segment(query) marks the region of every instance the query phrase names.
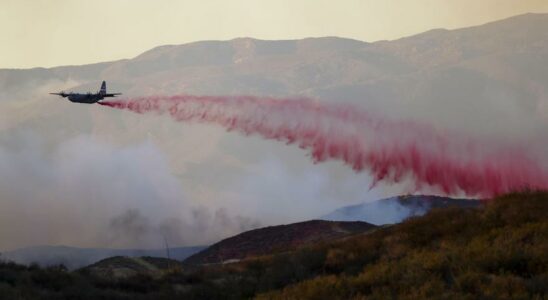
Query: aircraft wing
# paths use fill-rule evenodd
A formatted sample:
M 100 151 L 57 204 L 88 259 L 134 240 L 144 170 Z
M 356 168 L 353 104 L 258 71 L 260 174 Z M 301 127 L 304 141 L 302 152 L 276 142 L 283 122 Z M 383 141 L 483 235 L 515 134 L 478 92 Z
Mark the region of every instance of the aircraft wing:
M 48 93 L 52 95 L 57 95 L 62 97 L 66 97 L 69 95 L 67 94 L 66 94 L 63 92 L 59 93 Z
M 109 93 L 102 95 L 105 97 L 116 97 L 114 96 L 122 95 L 122 93 Z

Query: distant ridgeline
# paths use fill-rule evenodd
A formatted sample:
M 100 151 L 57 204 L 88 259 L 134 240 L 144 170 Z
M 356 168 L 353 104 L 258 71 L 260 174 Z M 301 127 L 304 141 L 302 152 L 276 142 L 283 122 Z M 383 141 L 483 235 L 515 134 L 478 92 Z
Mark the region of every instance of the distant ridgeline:
M 37 246 L 35 247 L 29 247 L 1 253 L 0 259 L 12 261 L 22 264 L 27 264 L 36 263 L 42 266 L 48 266 L 63 265 L 71 270 L 83 267 L 94 263 L 109 257 L 117 256 L 138 257 L 143 256 L 166 257 L 166 249 L 119 249 L 97 248 L 84 248 L 61 246 Z M 197 246 L 195 247 L 178 247 L 170 248 L 170 255 L 172 259 L 182 260 L 193 254 L 203 250 L 206 246 Z
M 404 195 L 343 207 L 321 217 L 320 219 L 338 221 L 363 221 L 378 225 L 391 224 L 398 223 L 409 217 L 423 215 L 431 209 L 449 207 L 479 207 L 483 202 L 473 199 L 457 199 L 448 197 L 421 195 Z

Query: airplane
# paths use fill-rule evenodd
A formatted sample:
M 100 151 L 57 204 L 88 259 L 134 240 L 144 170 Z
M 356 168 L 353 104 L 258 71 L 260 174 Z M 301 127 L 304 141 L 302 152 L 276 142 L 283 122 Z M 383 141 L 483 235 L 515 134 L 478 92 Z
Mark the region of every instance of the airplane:
M 100 90 L 96 93 L 90 93 L 92 92 L 84 93 L 71 93 L 73 92 L 66 93 L 63 91 L 59 93 L 49 93 L 51 94 L 60 96 L 64 98 L 67 97 L 71 102 L 80 103 L 92 104 L 102 100 L 107 97 L 114 97 L 122 93 L 106 93 L 106 83 L 104 80 L 101 85 Z

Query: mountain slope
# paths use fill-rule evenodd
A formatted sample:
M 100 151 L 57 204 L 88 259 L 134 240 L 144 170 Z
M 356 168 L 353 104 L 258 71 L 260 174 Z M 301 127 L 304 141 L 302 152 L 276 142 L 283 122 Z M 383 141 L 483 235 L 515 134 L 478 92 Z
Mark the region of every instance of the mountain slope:
M 191 264 L 206 264 L 227 262 L 234 261 L 255 256 L 267 255 L 276 252 L 281 252 L 291 250 L 301 246 L 338 239 L 372 230 L 376 226 L 363 222 L 336 222 L 315 220 L 291 224 L 273 226 L 251 230 L 223 240 L 198 253 L 191 256 L 184 260 L 184 263 Z
M 408 195 L 404 196 L 399 196 L 343 207 L 321 217 L 320 219 L 336 221 L 362 221 L 378 225 L 398 223 L 409 217 L 422 215 L 435 208 L 456 207 L 477 207 L 481 205 L 481 201 L 470 199 L 457 199 L 446 197 L 418 195 Z
M 15 89 L 26 81 L 36 83 L 50 78 L 80 81 L 106 79 L 117 85 L 131 84 L 132 88 L 127 93 L 131 95 L 134 91 L 141 95 L 151 88 L 161 88 L 164 93 L 180 92 L 193 93 L 249 93 L 272 94 L 263 89 L 269 89 L 274 93 L 301 93 L 305 90 L 322 88 L 325 84 L 332 86 L 351 84 L 364 84 L 373 79 L 379 80 L 387 76 L 401 76 L 429 69 L 438 70 L 480 60 L 499 57 L 497 64 L 505 64 L 501 59 L 520 53 L 547 55 L 544 50 L 548 42 L 548 34 L 544 29 L 548 24 L 548 14 L 526 14 L 478 26 L 454 30 L 438 29 L 396 40 L 371 43 L 334 37 L 271 41 L 248 38 L 239 38 L 228 41 L 205 41 L 179 45 L 161 46 L 150 50 L 132 59 L 80 66 L 69 66 L 46 69 L 40 68 L 24 70 L 3 69 L 0 73 L 0 87 Z M 212 83 L 204 82 L 203 78 L 222 85 L 214 89 Z M 235 84 L 229 88 L 228 83 Z M 489 73 L 494 70 L 484 70 Z
M 327 252 L 323 265 L 330 269 L 326 274 L 316 273 L 316 277 L 287 287 L 282 290 L 265 294 L 258 299 L 315 299 L 319 298 L 338 299 L 360 298 L 383 299 L 389 294 L 393 299 L 543 299 L 548 293 L 548 258 L 546 254 L 548 247 L 548 192 L 525 192 L 501 196 L 490 202 L 482 209 L 453 208 L 436 210 L 424 216 L 377 231 L 367 236 L 354 238 L 334 244 L 323 250 Z

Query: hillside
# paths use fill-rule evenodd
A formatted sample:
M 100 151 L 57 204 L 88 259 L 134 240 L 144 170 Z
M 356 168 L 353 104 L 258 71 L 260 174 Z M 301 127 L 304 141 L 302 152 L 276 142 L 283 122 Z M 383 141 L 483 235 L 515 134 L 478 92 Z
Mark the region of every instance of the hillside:
M 363 222 L 336 222 L 315 220 L 298 223 L 261 228 L 245 232 L 223 240 L 185 259 L 183 263 L 192 264 L 205 264 L 229 262 L 237 261 L 246 258 L 263 255 L 292 250 L 302 246 L 339 239 L 345 237 L 368 231 L 376 227 L 371 224 Z
M 548 294 L 548 192 L 527 192 L 507 195 L 497 198 L 480 210 L 454 208 L 435 210 L 428 214 L 374 233 L 369 236 L 333 244 L 323 250 L 325 254 L 323 265 L 329 269 L 327 273 L 285 288 L 281 291 L 264 294 L 259 299 L 311 299 L 319 297 L 334 299 L 364 298 L 383 299 L 388 295 L 400 299 L 442 298 L 459 299 L 544 299 Z
M 349 206 L 343 207 L 321 217 L 319 219 L 337 221 L 362 221 L 378 225 L 398 223 L 409 217 L 422 215 L 434 208 L 457 207 L 477 207 L 481 205 L 481 201 L 470 199 L 458 199 L 447 197 L 419 195 L 404 195 Z
M 368 234 L 297 249 L 298 250 L 224 265 L 219 264 L 181 269 L 155 276 L 146 273 L 127 278 L 113 279 L 83 272 L 69 272 L 56 268 L 41 269 L 34 266 L 28 267 L 5 263 L 0 263 L 0 295 L 7 299 L 23 298 L 28 299 L 48 298 L 55 299 L 170 299 L 174 298 L 193 299 L 379 299 L 393 298 L 408 299 L 546 299 L 548 292 L 548 192 L 522 192 L 498 197 L 479 209 L 459 208 L 459 207 L 435 209 L 426 214 L 389 227 L 381 228 Z
M 63 265 L 70 270 L 80 268 L 92 264 L 109 257 L 118 256 L 138 257 L 142 256 L 163 257 L 167 255 L 165 249 L 119 249 L 97 248 L 83 248 L 63 246 L 37 246 L 35 247 L 28 247 L 0 253 L 0 259 L 12 261 L 21 264 L 27 264 L 36 263 L 42 266 L 48 266 Z M 206 246 L 197 246 L 195 247 L 178 247 L 170 248 L 170 257 L 177 260 L 183 260 L 189 256 L 203 250 Z
M 148 256 L 142 257 L 127 257 L 118 256 L 105 259 L 84 268 L 79 271 L 103 278 L 127 278 L 141 274 L 144 274 L 152 276 L 160 276 L 162 272 L 183 267 L 182 266 L 181 262 L 176 260 L 158 257 L 152 257 Z

